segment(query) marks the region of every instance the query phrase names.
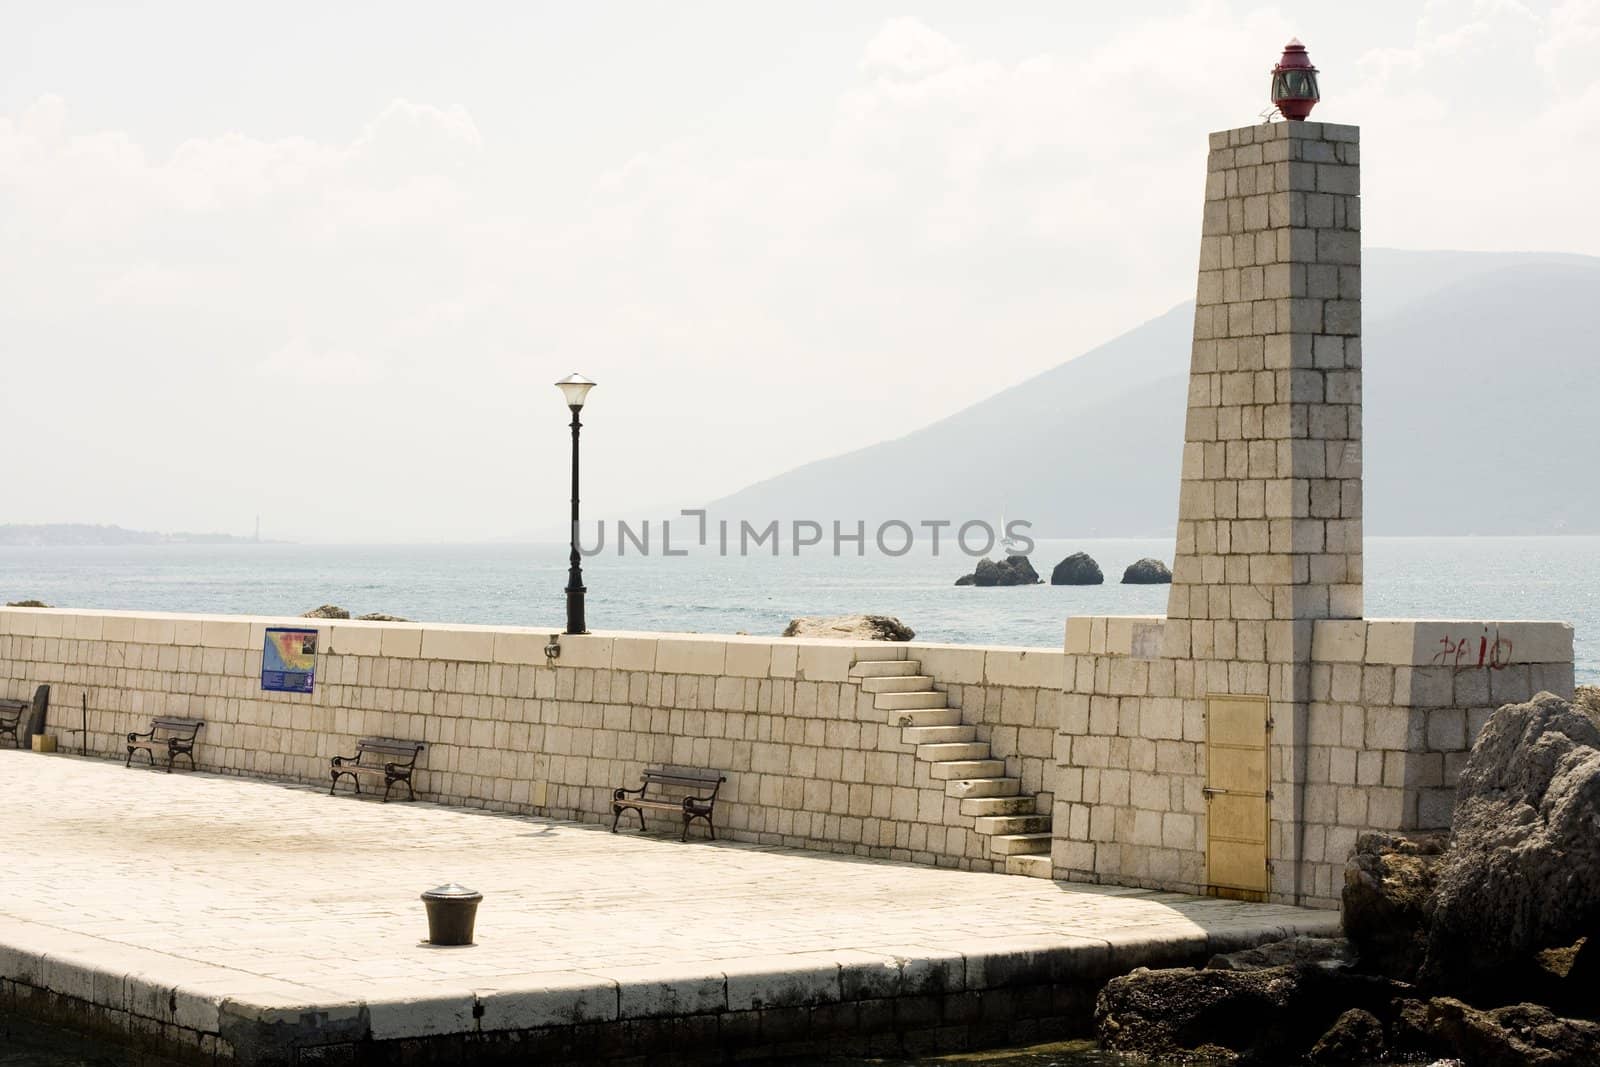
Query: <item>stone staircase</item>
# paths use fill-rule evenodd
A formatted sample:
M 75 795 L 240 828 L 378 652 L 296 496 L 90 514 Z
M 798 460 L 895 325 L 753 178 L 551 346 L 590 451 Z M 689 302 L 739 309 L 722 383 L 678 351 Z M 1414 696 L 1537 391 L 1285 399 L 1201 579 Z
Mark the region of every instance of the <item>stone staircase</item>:
M 977 740 L 975 726 L 963 723 L 960 709 L 950 707 L 945 693 L 934 688 L 934 678 L 921 674 L 918 660 L 862 660 L 850 667 L 850 675 L 858 680 L 862 691 L 873 694 L 875 709 L 886 714 L 889 725 L 901 727 L 901 741 L 914 747 L 918 758 L 928 763 L 931 778 L 944 782 L 945 795 L 960 799 L 959 814 L 971 818 L 974 831 L 989 838 L 990 853 L 1003 860 L 1006 873 L 1051 878 L 1051 815 L 1038 813 L 1034 796 L 1022 794 L 1020 778 L 1007 776 L 1004 760 L 993 757 L 988 742 Z

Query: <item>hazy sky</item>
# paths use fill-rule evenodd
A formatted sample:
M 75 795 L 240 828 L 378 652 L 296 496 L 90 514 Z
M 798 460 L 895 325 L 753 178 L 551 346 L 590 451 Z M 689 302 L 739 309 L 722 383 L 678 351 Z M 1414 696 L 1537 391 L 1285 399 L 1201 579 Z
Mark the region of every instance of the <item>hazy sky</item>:
M 43 4 L 0 1 L 0 428 L 6 444 L 0 522 L 107 521 L 140 528 L 247 532 L 259 511 L 267 534 L 300 539 L 484 539 L 559 527 L 566 507 L 567 415 L 551 382 L 574 369 L 598 380 L 585 420 L 587 513 L 671 513 L 809 460 L 901 434 L 1071 357 L 1193 295 L 1207 131 L 1251 123 L 1266 104 L 1267 71 L 1290 35 L 1302 37 L 1323 74 L 1319 118 L 1363 125 L 1365 242 L 1400 247 L 1600 252 L 1600 0 L 1281 4 L 871 3 Z

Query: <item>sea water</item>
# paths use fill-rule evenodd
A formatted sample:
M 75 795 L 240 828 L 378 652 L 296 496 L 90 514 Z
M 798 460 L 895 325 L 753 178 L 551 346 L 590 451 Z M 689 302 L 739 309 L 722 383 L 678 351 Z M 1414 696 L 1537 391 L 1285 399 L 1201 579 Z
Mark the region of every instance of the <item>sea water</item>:
M 0 1012 L 0 1067 L 180 1067 L 177 1061 L 134 1051 L 104 1039 L 35 1023 Z M 936 1064 L 978 1064 L 982 1067 L 1124 1067 L 1132 1062 L 1128 1057 L 1098 1051 L 1092 1041 L 1081 1040 L 1028 1048 L 921 1058 L 848 1059 L 844 1058 L 818 1060 L 812 1057 L 774 1061 L 792 1065 L 806 1063 L 826 1067 L 931 1067 Z M 1161 1067 L 1159 1061 L 1140 1061 L 1148 1067 Z
M 1171 540 L 1039 540 L 1030 558 L 1046 581 L 1054 564 L 1072 552 L 1086 551 L 1098 561 L 1107 579 L 1103 586 L 980 588 L 953 585 L 976 561 L 944 544 L 937 555 L 923 542 L 901 557 L 872 551 L 834 555 L 827 544 L 793 553 L 720 554 L 713 543 L 686 556 L 642 555 L 630 543 L 620 556 L 614 541 L 583 563 L 590 629 L 777 635 L 794 616 L 865 612 L 897 616 L 927 642 L 1060 648 L 1070 615 L 1164 614 L 1168 587 L 1120 585 L 1123 568 L 1143 556 L 1171 561 Z M 422 621 L 563 627 L 568 546 L 537 544 L 383 545 L 267 544 L 25 548 L 0 546 L 0 600 L 35 598 L 60 607 L 156 611 L 293 615 L 330 602 L 357 613 L 382 612 Z M 1365 548 L 1365 601 L 1367 617 L 1487 620 L 1560 620 L 1574 623 L 1577 681 L 1600 683 L 1600 537 L 1476 537 L 1472 538 L 1368 538 Z

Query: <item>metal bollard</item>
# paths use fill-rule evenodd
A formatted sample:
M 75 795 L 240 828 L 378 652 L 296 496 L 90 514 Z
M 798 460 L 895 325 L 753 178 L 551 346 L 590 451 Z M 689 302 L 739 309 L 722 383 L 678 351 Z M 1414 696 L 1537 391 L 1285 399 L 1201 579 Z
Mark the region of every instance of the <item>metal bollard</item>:
M 469 946 L 473 944 L 476 911 L 483 895 L 455 883 L 450 883 L 420 894 L 426 909 L 429 928 L 429 943 L 438 946 Z

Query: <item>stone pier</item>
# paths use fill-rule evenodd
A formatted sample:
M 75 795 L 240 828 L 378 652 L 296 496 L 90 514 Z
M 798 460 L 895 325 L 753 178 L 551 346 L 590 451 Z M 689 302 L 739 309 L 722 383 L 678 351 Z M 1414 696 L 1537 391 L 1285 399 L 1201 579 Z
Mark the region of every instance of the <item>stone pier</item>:
M 1295 932 L 1328 933 L 1337 923 L 1331 913 L 1106 887 L 1063 887 L 1052 882 L 697 838 L 682 844 L 665 818 L 653 835 L 551 819 L 498 816 L 425 802 L 405 803 L 199 772 L 169 774 L 97 760 L 0 750 L 9 826 L 0 890 L 0 1010 L 89 1029 L 196 1064 L 313 1065 L 739 1062 L 769 1057 L 904 1056 L 1021 1044 L 1085 1033 L 1102 982 L 1139 965 L 1179 965 Z M 430 947 L 419 892 L 451 879 L 483 892 L 473 947 Z
M 1560 622 L 1363 618 L 1359 142 L 1353 126 L 1287 121 L 1211 135 L 1172 588 L 1166 617 L 1067 619 L 1064 649 L 992 648 L 657 633 L 558 635 L 547 629 L 66 610 L 0 609 L 0 697 L 52 686 L 50 732 L 73 757 L 0 752 L 12 824 L 29 828 L 0 873 L 0 1008 L 89 1025 L 206 1063 L 589 1061 L 691 1049 L 714 1055 L 901 1054 L 1021 1042 L 1084 1028 L 1097 986 L 1134 966 L 1198 961 L 1214 950 L 1337 926 L 1336 909 L 1343 866 L 1361 831 L 1447 828 L 1456 777 L 1482 725 L 1500 704 L 1573 691 L 1572 628 Z M 612 790 L 663 762 L 723 771 L 716 844 L 605 834 Z M 367 735 L 424 741 L 417 806 L 325 797 L 329 760 Z M 454 878 L 486 892 L 482 945 L 455 953 L 419 946 L 417 891 Z M 159 714 L 205 718 L 192 775 L 123 770 L 124 738 Z M 315 685 L 309 693 L 266 688 L 263 638 L 283 625 L 316 630 Z

